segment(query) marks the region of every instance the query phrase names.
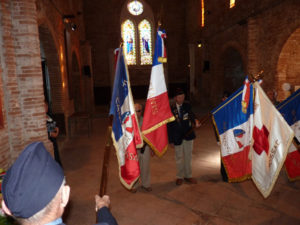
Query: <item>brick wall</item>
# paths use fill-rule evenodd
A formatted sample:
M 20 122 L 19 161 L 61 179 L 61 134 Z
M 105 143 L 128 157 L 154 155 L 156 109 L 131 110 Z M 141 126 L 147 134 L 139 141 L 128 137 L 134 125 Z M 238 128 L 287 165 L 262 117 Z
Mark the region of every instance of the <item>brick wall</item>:
M 61 15 L 71 14 L 75 15 L 74 22 L 81 28 L 71 34 L 70 45 L 69 47 L 71 52 L 78 52 L 79 61 L 79 68 L 81 68 L 80 56 L 80 40 L 85 38 L 84 31 L 84 27 L 81 16 L 81 0 L 68 1 L 22 0 L 5 0 L 0 2 L 0 13 L 1 17 L 0 28 L 0 60 L 1 65 L 0 70 L 0 99 L 3 117 L 3 126 L 0 130 L 0 168 L 7 168 L 16 158 L 24 147 L 31 142 L 36 141 L 43 141 L 50 152 L 52 152 L 52 145 L 48 140 L 45 117 L 43 79 L 41 66 L 40 41 L 41 40 L 46 54 L 49 72 L 51 79 L 52 86 L 51 87 L 54 112 L 63 115 L 66 119 L 74 110 L 73 103 L 68 97 L 68 82 L 66 68 L 66 55 L 64 37 L 64 29 L 66 28 Z
M 251 74 L 255 74 L 262 70 L 264 71 L 264 78 L 263 87 L 266 91 L 274 88 L 279 94 L 279 99 L 283 100 L 283 94 L 281 90 L 282 83 L 289 82 L 293 86 L 299 85 L 299 65 L 295 60 L 298 55 L 298 48 L 294 48 L 299 45 L 299 37 L 297 29 L 300 25 L 300 19 L 299 15 L 300 5 L 300 1 L 290 0 L 256 0 L 236 1 L 236 6 L 230 10 L 228 0 L 216 0 L 214 1 L 205 1 L 205 28 L 195 27 L 195 26 L 188 30 L 188 36 L 192 36 L 196 39 L 201 40 L 204 44 L 200 51 L 200 55 L 196 64 L 200 69 L 197 75 L 199 95 L 195 98 L 205 106 L 212 107 L 220 102 L 219 97 L 226 84 L 224 81 L 224 64 L 227 60 L 223 57 L 227 47 L 232 47 L 240 53 L 241 57 L 241 61 L 245 69 L 244 75 Z M 192 16 L 196 22 L 201 11 L 200 3 L 198 13 L 187 15 L 190 21 Z M 205 72 L 202 71 L 204 61 L 209 61 L 210 65 L 210 70 Z M 197 3 L 196 1 L 190 0 L 190 8 Z
M 2 80 L 3 100 L 5 124 L 1 132 L 1 156 L 0 167 L 7 167 L 11 162 L 15 160 L 24 146 L 33 141 L 43 141 L 47 142 L 47 134 L 45 126 L 45 110 L 41 103 L 43 100 L 43 94 L 40 62 L 39 43 L 36 19 L 36 13 L 34 1 L 1 1 L 1 13 L 3 17 L 1 20 L 2 33 L 1 31 L 1 46 L 2 50 L 1 54 Z

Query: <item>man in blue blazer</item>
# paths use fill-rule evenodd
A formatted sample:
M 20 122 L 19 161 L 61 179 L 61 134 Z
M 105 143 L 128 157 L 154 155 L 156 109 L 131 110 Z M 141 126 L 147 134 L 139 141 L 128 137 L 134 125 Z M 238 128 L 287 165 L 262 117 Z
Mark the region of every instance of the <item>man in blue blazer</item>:
M 185 98 L 185 94 L 181 88 L 177 88 L 175 94 L 175 104 L 171 105 L 171 110 L 175 118 L 175 121 L 168 123 L 168 132 L 169 142 L 171 146 L 174 146 L 175 150 L 175 156 L 177 173 L 176 185 L 181 185 L 184 181 L 191 184 L 195 184 L 198 182 L 192 176 L 192 171 L 191 167 L 193 144 L 193 140 L 196 138 L 193 128 L 201 125 L 195 116 L 191 109 L 191 104 L 184 102 Z
M 2 182 L 2 193 L 3 197 L 2 204 L 2 208 L 6 214 L 12 216 L 17 219 L 20 224 L 33 225 L 39 224 L 48 225 L 63 225 L 62 216 L 69 199 L 70 191 L 70 187 L 65 184 L 65 179 L 63 171 L 60 165 L 56 162 L 45 148 L 42 142 L 34 142 L 25 148 L 14 163 L 8 170 Z M 117 225 L 117 222 L 111 214 L 108 208 L 110 203 L 108 196 L 95 196 L 96 205 L 95 209 L 96 209 L 98 220 L 98 225 Z

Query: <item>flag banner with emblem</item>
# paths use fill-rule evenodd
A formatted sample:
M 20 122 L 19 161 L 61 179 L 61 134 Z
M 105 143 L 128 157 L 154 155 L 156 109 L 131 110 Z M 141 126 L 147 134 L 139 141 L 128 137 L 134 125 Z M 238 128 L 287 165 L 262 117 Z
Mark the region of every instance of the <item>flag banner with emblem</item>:
M 278 105 L 277 104 L 277 108 L 282 115 L 293 130 L 294 132 L 294 140 L 291 144 L 288 153 L 285 163 L 285 165 L 286 171 L 290 180 L 295 180 L 300 179 L 300 150 L 299 146 L 300 138 L 300 89 L 299 89 L 295 92 L 289 97 Z
M 251 162 L 249 158 L 249 153 L 251 144 L 253 123 L 253 88 L 252 83 L 248 85 L 249 96 L 248 103 L 246 108 L 242 106 L 243 92 L 243 86 L 239 89 L 212 111 L 214 124 L 216 126 L 221 146 L 221 158 L 227 173 L 229 183 L 230 182 L 239 182 L 251 177 Z M 242 111 L 246 109 L 245 113 Z
M 163 66 L 162 62 L 166 62 L 166 54 L 164 42 L 164 38 L 166 38 L 165 32 L 159 29 L 157 33 L 155 47 L 152 70 L 151 71 L 150 83 L 148 91 L 147 99 L 144 112 L 142 128 L 141 128 L 144 140 L 152 149 L 158 156 L 162 156 L 167 149 L 168 143 L 168 139 L 166 123 L 174 120 L 175 119 L 170 109 L 169 100 L 165 80 Z
M 288 150 L 294 135 L 293 131 L 282 116 L 269 99 L 264 92 L 258 82 L 254 83 L 255 90 L 254 113 L 253 142 L 251 154 L 252 158 L 252 179 L 263 196 L 267 198 L 271 192 L 286 158 Z
M 112 132 L 112 137 L 119 164 L 119 174 L 121 182 L 126 188 L 131 189 L 136 180 L 139 178 L 140 171 L 136 147 L 137 148 L 142 147 L 143 143 L 142 137 L 140 132 L 134 107 L 133 99 L 130 86 L 129 76 L 122 48 L 119 49 L 119 50 L 116 68 L 115 77 L 110 109 L 110 115 L 113 115 Z

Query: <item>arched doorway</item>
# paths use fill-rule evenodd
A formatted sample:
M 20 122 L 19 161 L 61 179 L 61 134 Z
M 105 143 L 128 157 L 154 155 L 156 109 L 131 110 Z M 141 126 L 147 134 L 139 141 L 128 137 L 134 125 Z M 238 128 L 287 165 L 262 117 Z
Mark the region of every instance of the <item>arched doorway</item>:
M 227 92 L 231 93 L 235 91 L 242 86 L 245 79 L 245 73 L 242 58 L 240 54 L 236 49 L 232 47 L 228 47 L 224 52 L 222 55 L 224 72 L 223 81 L 223 92 Z
M 66 134 L 64 113 L 62 105 L 63 105 L 63 92 L 62 88 L 63 88 L 62 80 L 60 68 L 59 57 L 58 51 L 55 45 L 55 43 L 51 33 L 45 25 L 41 25 L 39 28 L 39 34 L 41 55 L 42 73 L 43 71 L 44 89 L 45 98 L 49 103 L 49 108 L 56 122 L 60 129 L 60 134 Z
M 291 86 L 291 91 L 293 91 L 298 88 L 299 88 L 300 84 L 300 66 L 299 62 L 300 58 L 300 28 L 299 28 L 293 32 L 285 43 L 279 56 L 277 67 L 276 81 L 278 94 L 277 100 L 282 101 L 290 94 L 282 89 L 282 85 L 285 83 L 289 83 Z

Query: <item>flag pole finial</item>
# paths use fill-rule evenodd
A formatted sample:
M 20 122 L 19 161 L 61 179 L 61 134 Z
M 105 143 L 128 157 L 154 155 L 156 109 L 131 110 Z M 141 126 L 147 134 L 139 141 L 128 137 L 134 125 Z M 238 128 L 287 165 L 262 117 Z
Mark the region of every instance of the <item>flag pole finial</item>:
M 250 74 L 249 79 L 251 82 L 255 82 L 259 80 L 262 80 L 263 79 L 263 75 L 264 71 L 262 69 L 261 71 L 255 74 Z

